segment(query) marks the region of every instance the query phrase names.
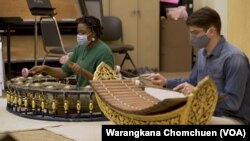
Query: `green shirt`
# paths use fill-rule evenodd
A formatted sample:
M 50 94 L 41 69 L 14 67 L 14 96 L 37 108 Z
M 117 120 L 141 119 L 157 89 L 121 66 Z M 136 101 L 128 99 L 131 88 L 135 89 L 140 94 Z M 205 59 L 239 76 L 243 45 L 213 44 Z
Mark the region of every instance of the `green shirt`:
M 114 65 L 114 59 L 113 54 L 111 50 L 108 46 L 107 44 L 100 40 L 92 47 L 87 47 L 84 45 L 78 45 L 74 50 L 73 55 L 68 59 L 71 61 L 78 64 L 80 66 L 86 70 L 94 74 L 95 71 L 97 67 L 102 61 L 106 63 L 112 67 L 113 69 Z M 79 74 L 78 73 L 76 78 L 77 80 L 77 86 L 85 86 L 89 84 L 89 80 L 83 76 Z M 69 76 L 74 74 L 74 73 L 70 67 L 66 64 L 65 63 L 62 67 L 63 71 Z

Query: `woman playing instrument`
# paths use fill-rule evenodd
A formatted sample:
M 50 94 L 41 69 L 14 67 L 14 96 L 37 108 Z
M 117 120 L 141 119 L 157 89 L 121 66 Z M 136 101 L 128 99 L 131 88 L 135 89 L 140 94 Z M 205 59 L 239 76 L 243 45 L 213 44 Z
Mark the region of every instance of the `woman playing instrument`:
M 107 44 L 100 40 L 100 37 L 102 33 L 102 28 L 99 19 L 92 16 L 86 16 L 77 19 L 77 31 L 78 29 L 77 39 L 78 45 L 74 49 L 72 55 L 68 59 L 68 61 L 60 67 L 53 67 L 45 65 L 35 66 L 29 71 L 29 73 L 36 74 L 41 73 L 45 73 L 54 77 L 58 79 L 62 79 L 71 75 L 76 74 L 77 78 L 76 78 L 78 86 L 85 86 L 89 84 L 89 80 L 93 80 L 93 74 L 99 64 L 103 61 L 109 65 L 113 68 L 114 66 L 114 58 L 111 50 Z

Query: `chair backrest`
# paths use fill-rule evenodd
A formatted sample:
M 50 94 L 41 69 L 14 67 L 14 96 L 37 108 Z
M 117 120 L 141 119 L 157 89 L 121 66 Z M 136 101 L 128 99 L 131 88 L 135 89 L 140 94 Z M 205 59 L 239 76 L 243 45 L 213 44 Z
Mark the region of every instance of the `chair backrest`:
M 45 50 L 48 47 L 59 47 L 63 48 L 63 45 L 61 36 L 57 23 L 56 19 L 53 17 L 41 17 L 40 21 L 41 29 L 41 33 L 44 46 Z
M 113 16 L 104 16 L 103 19 L 103 34 L 101 38 L 102 40 L 107 41 L 112 41 L 121 40 L 122 44 L 123 42 L 123 37 L 122 24 L 121 20 L 117 17 Z
M 102 1 L 103 0 L 84 0 L 87 12 L 87 15 L 92 16 L 93 16 L 99 19 L 102 25 L 103 12 Z

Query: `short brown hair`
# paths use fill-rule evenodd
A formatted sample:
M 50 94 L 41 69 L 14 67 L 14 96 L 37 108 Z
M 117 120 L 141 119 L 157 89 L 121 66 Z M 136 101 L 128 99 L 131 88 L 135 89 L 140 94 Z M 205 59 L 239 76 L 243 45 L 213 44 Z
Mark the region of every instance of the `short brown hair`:
M 205 31 L 212 26 L 214 26 L 219 34 L 220 34 L 221 30 L 221 20 L 219 15 L 216 11 L 211 8 L 208 7 L 204 7 L 200 9 L 191 14 L 188 18 L 186 22 L 187 25 L 190 26 L 195 26 L 203 28 Z

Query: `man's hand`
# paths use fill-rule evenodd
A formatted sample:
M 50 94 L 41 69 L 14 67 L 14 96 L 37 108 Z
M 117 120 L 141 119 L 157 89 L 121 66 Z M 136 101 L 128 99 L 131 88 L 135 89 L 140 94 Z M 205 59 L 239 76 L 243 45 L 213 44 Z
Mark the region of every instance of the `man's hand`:
M 158 73 L 154 74 L 153 74 L 147 77 L 146 79 L 150 80 L 153 84 L 162 86 L 166 85 L 167 81 L 167 79 L 162 75 Z
M 181 84 L 180 84 L 174 88 L 173 89 L 174 91 L 178 91 L 184 94 L 184 95 L 188 95 L 196 88 L 194 86 L 186 82 L 185 82 Z

